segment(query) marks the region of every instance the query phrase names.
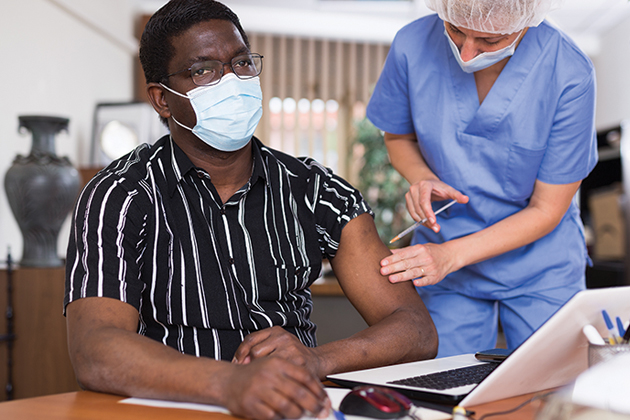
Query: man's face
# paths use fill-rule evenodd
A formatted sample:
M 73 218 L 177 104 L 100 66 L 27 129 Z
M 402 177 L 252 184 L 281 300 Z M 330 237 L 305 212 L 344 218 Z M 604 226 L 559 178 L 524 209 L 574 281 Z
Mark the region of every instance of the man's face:
M 249 51 L 239 31 L 230 21 L 214 19 L 194 25 L 186 31 L 173 39 L 172 43 L 175 53 L 168 67 L 168 73 L 174 73 L 190 67 L 195 63 L 210 60 L 218 60 L 225 63 L 230 63 L 233 58 Z M 165 96 L 172 114 L 180 122 L 189 127 L 194 127 L 196 123 L 196 116 L 188 99 L 180 97 L 165 90 Z M 168 80 L 168 86 L 174 90 L 183 94 L 198 87 L 193 82 L 190 76 L 190 71 L 185 71 L 172 76 Z M 224 76 L 233 71 L 228 64 L 223 67 Z M 193 134 L 187 131 L 186 135 Z

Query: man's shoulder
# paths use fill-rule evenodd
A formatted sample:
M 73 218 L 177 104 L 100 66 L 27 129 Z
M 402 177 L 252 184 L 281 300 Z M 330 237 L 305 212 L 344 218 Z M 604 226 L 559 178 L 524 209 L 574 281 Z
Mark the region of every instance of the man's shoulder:
M 261 154 L 267 168 L 278 166 L 292 173 L 303 177 L 311 174 L 332 175 L 333 173 L 331 169 L 326 167 L 313 158 L 305 156 L 297 157 L 290 155 L 286 153 L 269 147 L 259 143 Z
M 151 145 L 145 143 L 140 145 L 130 152 L 123 156 L 113 161 L 106 167 L 97 173 L 87 185 L 93 188 L 110 188 L 115 185 L 124 189 L 134 189 L 151 177 L 151 172 L 154 172 L 154 163 L 158 160 L 162 158 L 163 153 L 168 145 L 168 135 Z
M 334 173 L 332 169 L 324 165 L 314 158 L 306 156 L 298 157 L 292 156 L 288 154 L 265 146 L 261 144 L 260 150 L 262 158 L 265 162 L 266 171 L 269 177 L 268 181 L 271 186 L 278 186 L 274 181 L 280 176 L 284 180 L 288 181 L 287 183 L 294 193 L 309 195 L 314 190 L 323 190 L 336 191 L 335 194 L 339 197 L 360 197 L 360 192 L 341 176 Z

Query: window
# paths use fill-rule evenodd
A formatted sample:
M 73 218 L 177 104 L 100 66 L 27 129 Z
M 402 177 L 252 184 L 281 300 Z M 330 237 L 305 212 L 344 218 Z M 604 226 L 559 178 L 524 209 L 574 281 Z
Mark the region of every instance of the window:
M 263 71 L 261 82 L 263 93 L 264 114 L 256 134 L 266 145 L 296 156 L 311 156 L 352 182 L 354 160 L 352 149 L 355 123 L 365 117 L 365 106 L 382 67 L 390 45 L 349 42 L 338 40 L 290 37 L 277 35 L 253 33 L 249 35 L 252 51 L 264 55 Z

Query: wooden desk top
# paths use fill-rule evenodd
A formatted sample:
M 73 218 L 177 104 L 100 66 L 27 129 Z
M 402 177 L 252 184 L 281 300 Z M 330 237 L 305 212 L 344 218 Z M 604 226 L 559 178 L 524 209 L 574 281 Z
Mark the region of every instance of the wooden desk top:
M 234 420 L 238 418 L 223 414 L 168 408 L 160 408 L 127 404 L 117 404 L 124 397 L 87 391 L 81 391 L 31 398 L 21 399 L 0 403 L 0 419 L 7 420 L 42 420 L 137 420 L 141 419 L 162 420 L 200 419 L 209 420 Z M 476 412 L 475 418 L 480 418 L 482 414 L 511 410 L 537 393 L 503 400 L 470 408 Z M 492 420 L 533 420 L 543 403 L 541 400 L 536 400 L 514 413 L 492 417 Z
M 199 411 L 152 407 L 128 404 L 118 404 L 124 397 L 87 391 L 74 392 L 31 398 L 21 399 L 0 403 L 0 418 L 4 420 L 33 420 L 37 419 L 56 420 L 128 420 L 149 419 L 153 420 L 182 419 L 226 420 L 236 418 L 224 414 L 203 412 Z
M 345 295 L 338 282 L 334 275 L 327 275 L 318 280 L 309 287 L 311 291 L 313 296 L 345 296 Z

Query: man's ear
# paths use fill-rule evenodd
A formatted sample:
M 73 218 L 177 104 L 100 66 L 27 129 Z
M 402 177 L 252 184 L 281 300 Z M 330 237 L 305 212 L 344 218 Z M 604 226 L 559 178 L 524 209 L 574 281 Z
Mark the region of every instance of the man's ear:
M 158 83 L 152 82 L 147 84 L 147 94 L 149 101 L 158 114 L 162 117 L 166 119 L 171 118 L 171 112 L 169 108 L 168 104 L 164 95 L 164 88 Z

